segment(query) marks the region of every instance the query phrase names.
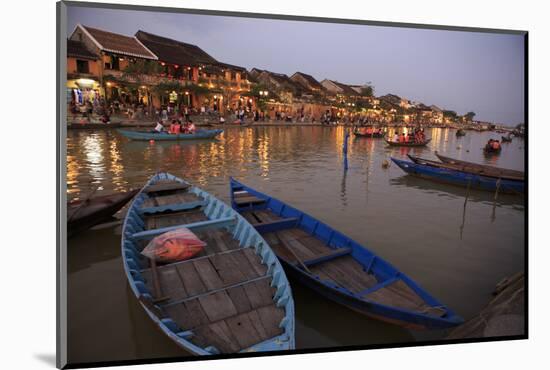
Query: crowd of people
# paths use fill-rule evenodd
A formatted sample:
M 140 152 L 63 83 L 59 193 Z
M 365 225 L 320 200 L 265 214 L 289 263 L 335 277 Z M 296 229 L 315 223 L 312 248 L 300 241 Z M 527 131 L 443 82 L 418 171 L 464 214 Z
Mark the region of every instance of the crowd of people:
M 404 132 L 400 135 L 396 129 L 396 131 L 393 137 L 392 141 L 398 143 L 396 142 L 403 143 L 408 143 L 412 142 L 417 143 L 422 143 L 426 141 L 424 130 L 423 128 L 415 128 L 412 133 L 413 134 L 409 134 L 409 132 Z

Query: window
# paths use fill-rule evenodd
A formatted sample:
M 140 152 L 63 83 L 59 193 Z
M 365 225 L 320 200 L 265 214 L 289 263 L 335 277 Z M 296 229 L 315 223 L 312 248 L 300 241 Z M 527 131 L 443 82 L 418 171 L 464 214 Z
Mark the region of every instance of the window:
M 89 73 L 89 62 L 85 60 L 76 60 L 77 73 Z
M 119 62 L 119 58 L 115 56 L 111 56 L 111 69 L 115 70 L 119 70 L 120 69 Z

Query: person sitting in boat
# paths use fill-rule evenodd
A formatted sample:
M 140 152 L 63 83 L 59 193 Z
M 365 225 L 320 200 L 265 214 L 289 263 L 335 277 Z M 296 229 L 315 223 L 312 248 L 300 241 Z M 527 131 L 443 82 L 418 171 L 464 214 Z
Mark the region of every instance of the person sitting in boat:
M 175 127 L 177 123 L 177 120 L 176 119 L 172 119 L 171 123 L 169 127 L 169 132 L 170 134 L 174 134 L 175 132 Z
M 494 150 L 498 151 L 500 148 L 500 144 L 499 140 L 493 140 L 491 144 L 491 148 Z
M 181 133 L 182 123 L 181 125 L 181 120 L 177 120 L 174 125 L 173 131 L 174 132 L 172 133 L 177 135 Z
M 409 143 L 409 135 L 404 133 L 404 141 L 405 143 Z
M 401 133 L 403 134 L 399 137 L 399 142 L 402 143 L 406 142 L 405 141 L 405 133 Z
M 400 138 L 398 132 L 396 131 L 393 138 L 393 142 L 397 142 L 396 143 L 400 141 Z
M 368 127 L 366 128 L 364 133 L 367 135 L 371 135 L 373 132 L 373 131 L 372 127 Z
M 190 134 L 194 134 L 196 130 L 196 127 L 192 120 L 189 120 L 188 133 Z
M 158 120 L 155 127 L 152 131 L 152 132 L 157 133 L 162 133 L 164 131 L 164 127 L 161 120 Z

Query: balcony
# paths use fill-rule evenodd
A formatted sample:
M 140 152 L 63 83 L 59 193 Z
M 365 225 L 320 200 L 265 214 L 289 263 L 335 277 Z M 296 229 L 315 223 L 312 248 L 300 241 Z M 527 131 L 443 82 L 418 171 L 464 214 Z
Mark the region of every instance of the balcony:
M 125 74 L 123 71 L 106 69 L 104 71 L 104 76 L 108 76 L 112 77 L 117 80 L 123 82 L 134 83 L 148 85 L 157 85 L 163 83 L 175 82 L 179 82 L 182 86 L 186 86 L 193 83 L 193 82 L 184 77 L 177 78 L 172 76 L 158 75 L 136 74 Z

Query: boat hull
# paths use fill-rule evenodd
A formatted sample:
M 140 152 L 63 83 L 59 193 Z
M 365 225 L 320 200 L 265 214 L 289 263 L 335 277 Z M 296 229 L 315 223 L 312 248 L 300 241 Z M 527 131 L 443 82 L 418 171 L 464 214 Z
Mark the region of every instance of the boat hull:
M 431 139 L 432 138 L 428 139 L 422 143 L 417 143 L 413 142 L 407 143 L 395 142 L 391 141 L 386 138 L 385 140 L 386 142 L 389 146 L 398 147 L 422 147 L 427 145 L 431 140 Z
M 221 134 L 223 131 L 222 129 L 210 130 L 198 130 L 193 134 L 180 134 L 156 133 L 139 131 L 135 131 L 119 129 L 118 132 L 124 136 L 132 140 L 145 141 L 155 140 L 156 141 L 178 141 L 191 140 L 212 139 Z
M 437 152 L 434 153 L 442 162 L 452 164 L 462 165 L 475 167 L 480 170 L 494 172 L 498 173 L 499 176 L 504 177 L 512 177 L 520 179 L 524 179 L 524 172 L 522 171 L 514 170 L 503 168 L 486 165 L 456 159 L 448 157 L 441 155 Z
M 123 207 L 131 198 L 137 194 L 138 190 L 132 190 L 125 193 L 101 196 L 86 200 L 68 203 L 67 230 L 68 236 L 71 237 L 89 228 L 109 219 L 115 213 Z M 84 205 L 80 202 L 88 203 Z
M 496 191 L 498 187 L 500 193 L 520 194 L 524 192 L 524 181 L 509 180 L 483 176 L 465 172 L 419 164 L 412 162 L 397 159 L 392 157 L 391 160 L 404 171 L 409 174 L 415 176 L 439 182 L 465 187 L 469 186 L 474 189 L 490 191 Z
M 330 284 L 316 276 L 312 275 L 297 265 L 290 263 L 280 256 L 278 256 L 288 275 L 307 287 L 324 297 L 364 315 L 390 323 L 409 328 L 422 329 L 439 329 L 453 327 L 464 321 L 448 308 L 445 317 L 438 317 L 389 306 L 361 298 L 360 296 L 334 284 Z M 351 256 L 364 267 L 366 273 L 371 268 L 381 276 L 397 276 L 415 291 L 421 293 L 422 297 L 428 300 L 435 306 L 444 307 L 404 274 L 356 242 L 310 216 L 289 206 L 278 200 L 244 185 L 234 179 L 231 179 L 231 196 L 233 208 L 240 212 L 246 212 L 249 208 L 240 206 L 236 203 L 233 195 L 236 190 L 244 190 L 262 199 L 268 199 L 268 203 L 275 209 L 281 209 L 280 216 L 299 218 L 301 229 L 322 240 L 322 235 L 330 236 L 330 240 L 326 240 L 327 244 L 335 245 L 342 244 L 352 249 Z

